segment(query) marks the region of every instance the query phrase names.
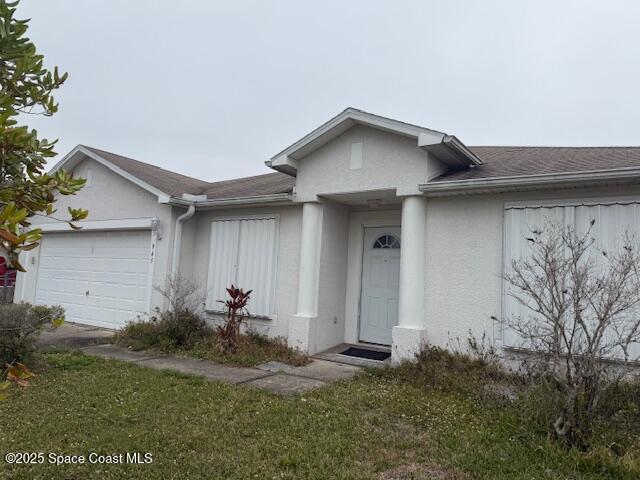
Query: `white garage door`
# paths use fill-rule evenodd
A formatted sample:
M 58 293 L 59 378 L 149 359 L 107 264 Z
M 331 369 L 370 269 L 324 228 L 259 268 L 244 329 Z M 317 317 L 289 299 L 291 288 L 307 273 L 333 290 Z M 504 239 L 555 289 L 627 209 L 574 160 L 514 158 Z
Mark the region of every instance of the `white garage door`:
M 60 305 L 65 308 L 67 321 L 110 328 L 120 327 L 139 314 L 148 312 L 151 235 L 149 231 L 105 232 L 79 232 L 45 234 L 41 245 L 36 292 L 36 304 Z
M 505 210 L 504 255 L 503 261 L 505 270 L 509 270 L 512 260 L 519 260 L 527 258 L 531 251 L 530 243 L 527 239 L 533 229 L 544 227 L 546 222 L 550 221 L 572 227 L 578 232 L 583 232 L 588 229 L 591 221 L 596 221 L 591 231 L 598 251 L 619 251 L 625 234 L 631 235 L 635 240 L 640 241 L 640 202 L 633 200 L 614 200 L 598 202 L 571 202 L 516 205 L 507 205 Z M 504 295 L 504 318 L 534 318 L 535 314 L 528 308 L 522 305 L 509 295 L 509 287 L 505 282 Z M 522 346 L 523 340 L 514 330 L 505 327 L 503 339 L 506 346 L 517 347 Z M 640 356 L 640 344 L 635 344 L 630 348 L 632 356 Z

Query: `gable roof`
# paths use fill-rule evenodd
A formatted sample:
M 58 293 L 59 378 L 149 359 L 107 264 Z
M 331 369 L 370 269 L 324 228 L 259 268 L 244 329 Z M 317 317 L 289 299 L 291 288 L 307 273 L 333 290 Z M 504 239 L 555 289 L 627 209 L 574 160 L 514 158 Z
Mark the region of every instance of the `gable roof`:
M 618 169 L 634 167 L 640 167 L 640 147 L 530 147 L 508 146 L 479 146 L 468 148 L 484 160 L 483 164 L 470 169 L 449 172 L 431 180 L 431 182 L 483 179 L 509 177 L 527 177 L 535 175 L 572 173 Z
M 451 168 L 464 168 L 470 165 L 482 164 L 482 160 L 473 153 L 458 139 L 454 136 L 424 127 L 377 115 L 357 109 L 349 107 L 274 156 L 265 163 L 272 168 L 292 175 L 296 175 L 299 160 L 329 142 L 355 125 L 362 125 L 416 139 L 417 146 L 433 154 Z
M 164 169 L 160 167 L 89 146 L 79 145 L 68 154 L 54 167 L 53 171 L 62 168 L 72 169 L 87 156 L 95 160 L 154 194 L 158 195 L 164 201 L 168 201 L 172 198 L 182 198 L 183 194 L 199 196 L 206 196 L 207 200 L 233 199 L 291 193 L 295 184 L 295 178 L 278 172 L 217 182 L 208 182 Z
M 82 145 L 87 149 L 112 163 L 125 171 L 162 191 L 167 194 L 174 197 L 181 197 L 183 193 L 197 195 L 202 193 L 211 183 L 164 169 L 160 167 L 116 154 L 92 147 Z
M 640 182 L 640 146 L 620 147 L 561 147 L 515 146 L 484 146 L 466 147 L 453 136 L 434 137 L 438 132 L 353 109 L 347 109 L 319 129 L 331 124 L 339 130 L 355 125 L 352 115 L 363 114 L 370 122 L 373 117 L 388 126 L 387 120 L 408 135 L 418 135 L 418 147 L 440 155 L 452 155 L 454 160 L 466 155 L 465 151 L 478 160 L 461 168 L 461 164 L 449 164 L 451 170 L 419 186 L 424 193 L 440 194 L 455 190 L 481 191 L 491 188 L 528 188 L 538 185 L 558 185 L 570 182 Z M 164 169 L 157 166 L 92 147 L 79 145 L 63 158 L 53 169 L 63 168 L 72 169 L 87 156 L 157 196 L 163 202 L 182 199 L 184 194 L 203 197 L 203 199 L 186 199 L 186 201 L 211 201 L 219 204 L 291 200 L 296 180 L 294 176 L 279 172 L 215 182 L 208 182 Z M 272 161 L 266 163 L 275 168 Z M 335 130 L 331 135 L 337 136 Z

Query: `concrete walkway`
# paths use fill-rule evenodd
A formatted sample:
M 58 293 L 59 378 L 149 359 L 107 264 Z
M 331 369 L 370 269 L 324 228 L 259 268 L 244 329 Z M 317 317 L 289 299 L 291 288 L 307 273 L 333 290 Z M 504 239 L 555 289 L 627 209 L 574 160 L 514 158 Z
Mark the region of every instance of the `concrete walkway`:
M 57 347 L 74 348 L 79 348 L 94 345 L 109 343 L 114 334 L 113 330 L 65 322 L 58 329 L 52 329 L 44 328 L 37 339 L 38 346 L 42 348 L 53 348 Z
M 263 389 L 282 395 L 292 395 L 302 393 L 314 388 L 322 387 L 334 381 L 353 377 L 363 369 L 357 366 L 319 359 L 313 359 L 307 366 L 295 367 L 280 362 L 269 362 L 253 368 L 239 367 L 220 364 L 214 362 L 167 354 L 158 354 L 146 351 L 134 351 L 108 343 L 114 332 L 108 330 L 65 323 L 59 330 L 42 332 L 38 343 L 42 348 L 61 347 L 79 348 L 85 354 L 123 361 L 150 368 L 173 370 L 187 374 L 198 375 L 210 380 Z
M 333 381 L 349 378 L 361 371 L 361 367 L 314 359 L 308 365 L 301 367 L 294 367 L 276 362 L 271 362 L 252 368 L 231 366 L 203 360 L 166 354 L 156 354 L 144 351 L 138 352 L 108 344 L 80 348 L 85 354 L 124 361 L 150 368 L 172 370 L 187 374 L 198 375 L 210 380 L 264 389 L 282 395 L 290 395 L 302 393 L 311 389 L 324 386 Z

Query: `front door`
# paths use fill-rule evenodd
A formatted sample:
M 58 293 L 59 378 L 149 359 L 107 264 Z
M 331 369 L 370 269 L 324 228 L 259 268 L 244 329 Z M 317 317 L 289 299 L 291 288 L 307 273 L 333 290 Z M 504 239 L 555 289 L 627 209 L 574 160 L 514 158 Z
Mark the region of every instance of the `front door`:
M 362 286 L 360 312 L 360 328 L 359 337 L 360 341 L 385 345 L 392 345 L 392 327 L 397 325 L 398 314 L 400 250 L 400 227 L 376 227 L 364 229 L 364 243 L 362 277 Z

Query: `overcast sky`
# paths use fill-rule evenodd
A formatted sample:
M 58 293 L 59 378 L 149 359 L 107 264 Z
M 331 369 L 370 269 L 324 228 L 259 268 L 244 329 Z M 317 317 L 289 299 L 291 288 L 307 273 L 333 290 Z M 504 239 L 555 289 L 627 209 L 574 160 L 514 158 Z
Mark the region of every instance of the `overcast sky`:
M 233 0 L 221 1 L 189 0 L 22 0 L 17 17 L 32 17 L 30 35 L 50 66 L 57 65 L 71 74 L 58 96 L 61 111 L 50 119 L 28 119 L 48 138 L 58 137 L 61 156 L 81 142 L 210 181 L 268 172 L 263 162 L 348 106 L 455 134 L 468 145 L 640 145 L 640 1 L 471 1 Z

